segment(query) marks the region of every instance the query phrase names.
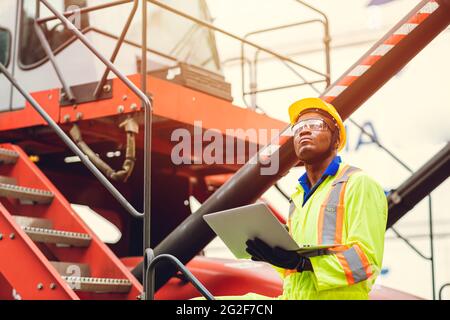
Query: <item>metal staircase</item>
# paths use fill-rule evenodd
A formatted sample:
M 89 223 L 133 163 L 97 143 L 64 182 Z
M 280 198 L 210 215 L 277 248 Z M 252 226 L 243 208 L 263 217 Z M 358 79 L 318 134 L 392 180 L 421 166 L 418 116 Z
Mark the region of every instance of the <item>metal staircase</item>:
M 2 144 L 0 148 L 0 229 L 0 279 L 4 279 L 0 286 L 2 299 L 13 299 L 13 289 L 15 297 L 19 296 L 23 299 L 124 299 L 137 300 L 142 292 L 142 286 L 112 252 L 83 222 L 73 210 L 67 201 L 19 147 L 11 144 Z

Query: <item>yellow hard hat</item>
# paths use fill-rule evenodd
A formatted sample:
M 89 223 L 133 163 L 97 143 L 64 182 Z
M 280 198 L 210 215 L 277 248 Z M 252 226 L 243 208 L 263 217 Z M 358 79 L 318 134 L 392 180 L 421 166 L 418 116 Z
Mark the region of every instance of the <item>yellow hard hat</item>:
M 341 118 L 334 106 L 326 102 L 319 98 L 307 98 L 296 101 L 289 108 L 289 113 L 290 121 L 291 125 L 294 125 L 301 113 L 302 113 L 306 110 L 313 109 L 318 109 L 324 111 L 330 115 L 336 122 L 338 126 L 339 130 L 339 144 L 338 151 L 341 151 L 344 147 L 346 143 L 346 132 L 345 127 Z

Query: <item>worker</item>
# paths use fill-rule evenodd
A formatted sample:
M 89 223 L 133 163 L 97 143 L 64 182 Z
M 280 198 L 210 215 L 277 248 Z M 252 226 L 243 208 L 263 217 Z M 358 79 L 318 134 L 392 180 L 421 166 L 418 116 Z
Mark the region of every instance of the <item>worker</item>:
M 287 227 L 294 240 L 299 244 L 334 245 L 332 248 L 316 251 L 307 256 L 277 247 L 273 248 L 257 238 L 247 240 L 247 251 L 255 261 L 263 261 L 272 264 L 280 273 L 283 279 L 283 292 L 279 299 L 367 299 L 372 286 L 381 269 L 384 246 L 384 240 L 387 218 L 387 201 L 384 191 L 378 183 L 362 170 L 343 163 L 337 153 L 343 149 L 346 143 L 346 131 L 341 117 L 333 106 L 318 98 L 306 98 L 293 103 L 289 109 L 290 120 L 294 136 L 293 147 L 300 162 L 304 164 L 306 171 L 299 179 L 290 201 L 290 209 Z

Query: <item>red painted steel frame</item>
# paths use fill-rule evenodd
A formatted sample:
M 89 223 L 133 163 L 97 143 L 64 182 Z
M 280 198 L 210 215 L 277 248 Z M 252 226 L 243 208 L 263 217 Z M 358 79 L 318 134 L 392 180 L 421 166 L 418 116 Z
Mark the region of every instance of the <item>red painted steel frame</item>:
M 16 223 L 6 208 L 0 202 L 0 234 L 2 234 L 2 240 L 0 240 L 0 271 L 8 282 L 14 287 L 23 299 L 49 300 L 52 299 L 58 300 L 67 299 L 78 300 L 79 298 L 65 282 L 43 254 L 32 241 Z M 56 288 L 52 290 L 49 285 L 56 284 Z M 43 285 L 41 290 L 37 289 L 39 284 Z M 4 288 L 0 288 L 4 297 Z
M 148 88 L 153 97 L 154 116 L 193 126 L 195 121 L 202 121 L 202 129 L 217 129 L 224 133 L 228 129 L 238 128 L 243 129 L 281 129 L 285 127 L 286 123 L 255 112 L 251 110 L 237 107 L 225 100 L 160 79 L 148 75 Z M 113 95 L 111 99 L 96 101 L 72 106 L 60 107 L 59 102 L 59 91 L 55 89 L 34 93 L 33 97 L 49 112 L 54 120 L 62 124 L 78 121 L 77 116 L 84 120 L 88 120 L 133 113 L 141 109 L 140 101 L 119 79 L 113 79 Z M 28 103 L 24 110 L 0 113 L 0 130 L 4 131 L 46 124 Z M 128 78 L 137 85 L 140 81 L 140 75 L 133 75 Z M 248 141 L 256 143 L 252 137 L 247 137 Z
M 58 247 L 54 245 L 49 245 L 53 254 L 61 261 L 65 262 L 84 263 L 90 266 L 92 277 L 108 278 L 127 279 L 132 283 L 132 288 L 128 294 L 101 294 L 79 293 L 78 295 L 83 298 L 108 299 L 126 299 L 135 300 L 142 291 L 142 286 L 127 269 L 107 246 L 89 229 L 71 207 L 69 203 L 50 181 L 46 177 L 19 147 L 8 144 L 0 145 L 0 147 L 16 151 L 20 155 L 16 165 L 0 166 L 0 175 L 12 177 L 17 180 L 18 185 L 51 191 L 56 196 L 50 205 L 21 205 L 16 202 L 12 204 L 5 201 L 5 205 L 11 206 L 10 210 L 17 210 L 13 214 L 37 217 L 48 219 L 52 221 L 54 229 L 76 232 L 85 233 L 89 234 L 92 239 L 90 246 L 86 248 L 71 248 Z M 36 263 L 42 263 L 46 259 L 42 254 L 37 256 Z M 18 267 L 23 264 L 20 260 L 14 260 L 14 264 Z M 30 276 L 34 275 L 31 267 L 28 272 Z M 16 286 L 16 284 L 11 281 L 12 285 Z

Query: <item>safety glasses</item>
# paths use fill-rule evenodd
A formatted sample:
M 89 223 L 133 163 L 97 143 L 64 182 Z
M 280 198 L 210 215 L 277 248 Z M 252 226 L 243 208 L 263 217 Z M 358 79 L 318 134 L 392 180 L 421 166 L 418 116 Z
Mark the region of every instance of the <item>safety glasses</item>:
M 329 127 L 325 121 L 321 119 L 306 119 L 298 122 L 290 128 L 295 136 L 297 135 L 305 129 L 307 129 L 313 131 L 324 131 L 328 129 Z

